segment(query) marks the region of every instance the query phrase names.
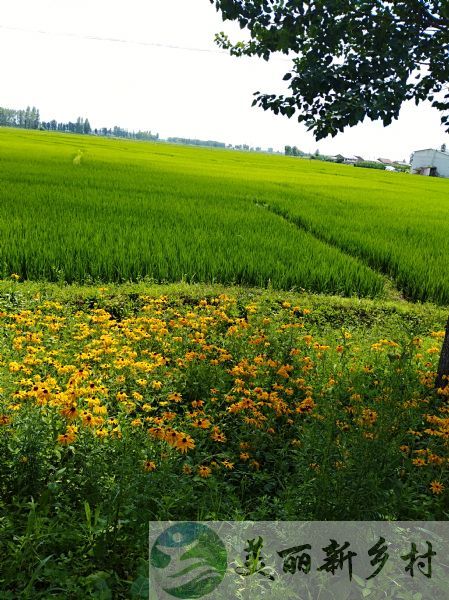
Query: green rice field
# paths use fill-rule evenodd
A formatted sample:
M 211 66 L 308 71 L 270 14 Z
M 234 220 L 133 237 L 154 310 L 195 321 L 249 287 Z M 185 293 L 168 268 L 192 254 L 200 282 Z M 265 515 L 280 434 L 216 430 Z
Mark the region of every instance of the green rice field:
M 288 157 L 184 147 L 160 143 L 143 143 L 65 134 L 4 129 L 0 131 L 0 276 L 6 278 L 15 273 L 23 279 L 84 283 L 136 281 L 146 279 L 156 282 L 180 281 L 247 285 L 351 296 L 384 297 L 392 282 L 407 299 L 449 305 L 449 181 L 362 169 Z

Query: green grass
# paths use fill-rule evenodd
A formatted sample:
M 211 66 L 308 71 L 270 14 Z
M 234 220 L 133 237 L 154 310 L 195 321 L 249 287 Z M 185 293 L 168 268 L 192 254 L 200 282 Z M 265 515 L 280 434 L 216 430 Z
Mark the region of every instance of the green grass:
M 88 283 L 94 281 L 195 281 L 291 289 L 350 296 L 381 297 L 386 294 L 386 275 L 393 279 L 398 287 L 409 299 L 449 304 L 449 278 L 445 275 L 449 244 L 449 182 L 389 173 L 379 173 L 345 166 L 274 156 L 67 135 L 4 129 L 0 131 L 0 277 L 16 273 L 24 279 Z

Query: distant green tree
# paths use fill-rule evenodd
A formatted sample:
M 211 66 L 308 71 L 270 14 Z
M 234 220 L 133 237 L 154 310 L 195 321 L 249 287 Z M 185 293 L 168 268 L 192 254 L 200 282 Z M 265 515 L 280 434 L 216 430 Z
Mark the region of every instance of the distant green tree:
M 288 145 L 286 145 L 284 151 L 285 155 L 287 156 L 291 156 L 292 154 L 292 147 Z
M 84 119 L 80 117 L 78 117 L 75 125 L 74 130 L 76 133 L 80 133 L 80 134 L 84 133 Z
M 34 129 L 38 129 L 40 124 L 40 115 L 39 110 L 35 107 L 33 106 L 31 110 L 31 119 L 30 128 Z
M 28 129 L 30 128 L 31 122 L 31 108 L 28 106 L 26 109 L 24 117 L 24 127 Z

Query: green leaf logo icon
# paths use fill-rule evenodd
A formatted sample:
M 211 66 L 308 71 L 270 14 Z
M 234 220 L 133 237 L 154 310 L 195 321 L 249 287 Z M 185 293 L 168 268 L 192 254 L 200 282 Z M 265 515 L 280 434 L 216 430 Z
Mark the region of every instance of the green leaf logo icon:
M 165 530 L 157 539 L 152 548 L 150 556 L 150 563 L 153 573 L 153 577 L 165 593 L 172 597 L 187 600 L 202 598 L 216 589 L 223 579 L 227 568 L 227 554 L 223 542 L 213 530 L 203 524 L 188 522 L 174 525 Z

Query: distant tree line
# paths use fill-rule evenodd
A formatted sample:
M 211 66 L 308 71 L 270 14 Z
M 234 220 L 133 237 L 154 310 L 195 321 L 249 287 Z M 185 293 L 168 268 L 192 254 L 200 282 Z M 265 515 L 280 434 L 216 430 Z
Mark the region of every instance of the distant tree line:
M 286 156 L 290 156 L 301 157 L 310 156 L 310 155 L 300 150 L 295 146 L 291 146 L 287 145 L 285 147 L 285 152 L 284 152 Z
M 185 138 L 175 137 L 168 137 L 167 140 L 169 142 L 186 145 L 207 146 L 221 148 L 225 148 L 226 144 L 225 143 L 212 140 L 205 140 Z
M 65 123 L 54 120 L 46 122 L 45 121 L 41 121 L 39 129 L 43 130 L 54 131 L 68 132 L 80 134 L 92 134 L 92 129 L 89 122 L 90 121 L 79 116 L 75 122 L 68 121 L 70 122 Z
M 0 107 L 0 126 L 13 127 L 75 133 L 79 134 L 107 136 L 141 140 L 159 140 L 159 133 L 154 134 L 150 131 L 143 131 L 131 132 L 126 129 L 116 126 L 112 128 L 92 128 L 87 118 L 78 117 L 75 122 L 58 122 L 54 119 L 50 121 L 41 121 L 39 111 L 36 107 L 28 107 L 24 110 L 19 110 L 4 108 Z
M 77 117 L 76 121 L 59 122 L 54 119 L 49 121 L 41 121 L 39 111 L 36 107 L 28 107 L 24 110 L 18 110 L 0 107 L 0 126 L 42 130 L 110 137 L 115 137 L 138 140 L 151 141 L 160 140 L 158 132 L 154 134 L 150 131 L 130 131 L 118 126 L 111 128 L 92 128 L 88 118 Z M 266 151 L 259 147 L 251 147 L 246 144 L 234 145 L 212 140 L 204 140 L 193 138 L 169 137 L 166 141 L 179 144 L 233 149 L 242 151 L 274 153 L 274 149 L 270 147 Z M 300 156 L 306 155 L 294 147 L 298 154 L 292 154 Z
M 29 106 L 24 110 L 17 110 L 0 107 L 0 126 L 15 127 L 30 129 L 38 129 L 40 125 L 40 119 L 39 110 L 35 107 L 30 108 Z
M 303 151 L 294 146 L 285 145 L 284 153 L 286 156 L 301 157 L 324 161 L 333 161 L 331 158 L 325 155 L 321 155 L 318 149 L 312 154 Z

